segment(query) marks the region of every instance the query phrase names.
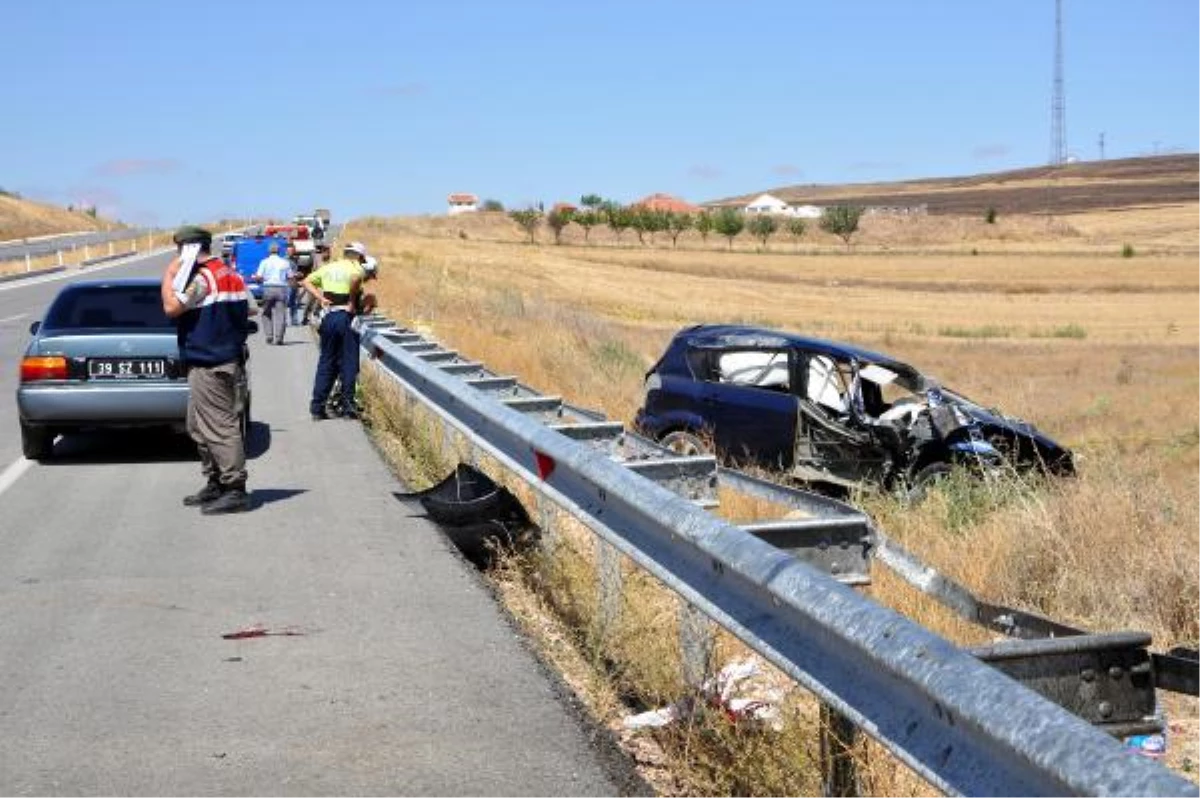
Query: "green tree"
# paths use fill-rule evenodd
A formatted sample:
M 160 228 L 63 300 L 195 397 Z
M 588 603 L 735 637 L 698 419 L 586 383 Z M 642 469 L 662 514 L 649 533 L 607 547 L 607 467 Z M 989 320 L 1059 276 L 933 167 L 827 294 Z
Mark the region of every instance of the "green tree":
M 994 224 L 996 220 L 997 216 L 997 210 L 993 207 L 988 207 L 985 213 L 985 219 L 986 223 L 990 224 Z
M 605 201 L 603 211 L 607 223 L 619 242 L 624 231 L 633 225 L 633 211 L 613 201 Z
M 508 215 L 512 219 L 525 231 L 529 237 L 529 243 L 534 243 L 537 229 L 542 219 L 543 213 L 535 208 L 530 207 L 524 209 L 511 211 Z
M 561 236 L 562 232 L 570 222 L 574 220 L 574 211 L 568 208 L 553 208 L 546 216 L 546 222 L 553 232 L 556 246 L 561 244 Z
M 666 230 L 668 223 L 667 217 L 664 211 L 652 209 L 644 206 L 637 206 L 632 209 L 631 225 L 637 233 L 640 243 L 645 244 L 644 234 L 649 234 L 651 243 L 653 243 L 655 233 Z
M 864 212 L 863 207 L 848 205 L 834 205 L 825 208 L 820 219 L 819 225 L 821 229 L 842 238 L 848 249 L 852 235 L 858 230 L 859 222 Z
M 764 249 L 766 249 L 768 240 L 771 236 L 777 232 L 779 228 L 779 220 L 770 214 L 758 214 L 751 218 L 748 225 L 749 232 L 760 240 Z
M 671 237 L 673 247 L 677 247 L 677 240 L 680 234 L 691 228 L 695 221 L 690 213 L 682 212 L 669 212 L 667 216 L 667 228 Z
M 594 210 L 586 210 L 578 212 L 574 215 L 573 221 L 582 227 L 585 232 L 585 243 L 587 243 L 589 238 L 591 228 L 601 223 L 600 215 Z
M 713 218 L 713 230 L 719 234 L 727 237 L 730 251 L 732 248 L 733 239 L 742 232 L 745 227 L 746 222 L 744 214 L 735 208 L 725 207 L 717 211 Z
M 592 193 L 581 196 L 580 201 L 581 206 L 590 210 L 597 211 L 604 207 L 605 202 L 601 196 L 597 194 Z
M 787 232 L 794 238 L 794 246 L 798 247 L 798 241 L 804 235 L 807 230 L 807 224 L 804 219 L 794 217 L 789 219 L 786 225 Z
M 695 220 L 694 227 L 701 236 L 703 242 L 706 244 L 708 236 L 714 229 L 714 221 L 713 216 L 708 210 L 702 210 L 697 216 Z
M 481 206 L 481 210 L 488 212 L 502 212 L 505 210 L 503 205 L 499 200 L 491 199 L 485 199 Z

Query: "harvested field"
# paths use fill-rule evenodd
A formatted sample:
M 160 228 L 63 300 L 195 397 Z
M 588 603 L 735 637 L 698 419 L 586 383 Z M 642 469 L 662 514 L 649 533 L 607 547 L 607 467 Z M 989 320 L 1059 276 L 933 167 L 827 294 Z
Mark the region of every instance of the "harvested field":
M 662 240 L 643 246 L 600 229 L 567 231 L 559 247 L 543 231 L 536 246 L 504 215 L 359 220 L 343 236 L 365 241 L 382 262 L 378 293 L 386 314 L 535 387 L 628 423 L 641 400 L 642 376 L 680 325 L 738 320 L 850 341 L 908 360 L 969 396 L 1032 421 L 1076 450 L 1081 474 L 1075 480 L 938 494 L 916 509 L 884 496 L 859 499 L 886 532 L 984 598 L 1042 613 L 1094 631 L 1149 630 L 1156 649 L 1198 644 L 1200 614 L 1200 409 L 1200 276 L 1197 272 L 1197 202 L 1175 206 L 1095 210 L 1053 220 L 1028 216 L 1003 217 L 995 226 L 967 217 L 869 219 L 852 248 L 817 234 L 797 242 L 772 241 L 764 253 L 742 237 L 731 247 L 690 234 L 675 248 Z M 811 791 L 795 780 L 807 755 L 800 739 L 782 762 L 773 748 L 758 776 L 704 762 L 694 739 L 665 737 L 663 750 L 646 751 L 647 737 L 638 738 L 634 755 L 660 768 L 681 758 L 693 769 L 655 782 L 668 794 Z M 619 693 L 634 692 L 627 680 L 651 676 L 650 701 L 667 701 L 661 634 L 672 604 L 655 600 L 640 608 L 654 634 L 624 640 L 614 684 L 581 688 L 604 721 L 619 726 Z M 585 568 L 577 583 L 561 572 L 537 584 L 560 592 L 556 621 L 541 619 L 519 576 L 502 575 L 499 589 L 529 630 L 553 628 L 543 646 L 574 649 L 567 620 L 593 595 Z M 870 595 L 954 641 L 980 643 L 983 636 L 879 568 Z M 1192 779 L 1197 771 L 1197 701 L 1164 696 L 1172 743 L 1167 764 Z M 924 786 L 876 751 L 860 762 L 875 793 L 926 794 Z M 723 497 L 722 513 L 736 520 L 755 509 Z M 576 654 L 580 685 L 593 678 L 586 647 Z M 812 725 L 810 701 L 798 707 L 798 723 Z
M 793 204 L 824 204 L 837 203 L 888 207 L 925 205 L 932 215 L 981 215 L 991 208 L 1002 214 L 1042 214 L 1063 215 L 1099 210 L 1195 202 L 1200 194 L 1200 160 L 1194 154 L 1075 163 L 1060 167 L 1042 167 L 961 178 L 829 187 L 788 186 L 766 191 Z M 743 205 L 758 194 L 751 194 L 710 203 L 714 205 Z

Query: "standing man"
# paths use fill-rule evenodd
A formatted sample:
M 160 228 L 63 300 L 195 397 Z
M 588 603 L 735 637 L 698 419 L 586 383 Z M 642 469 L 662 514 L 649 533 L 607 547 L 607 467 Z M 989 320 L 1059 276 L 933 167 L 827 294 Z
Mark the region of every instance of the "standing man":
M 262 311 L 265 321 L 264 329 L 267 344 L 282 345 L 289 315 L 288 302 L 289 282 L 293 274 L 293 269 L 291 261 L 279 255 L 279 244 L 270 243 L 268 257 L 261 261 L 252 280 L 263 285 L 263 303 Z
M 198 447 L 205 484 L 197 493 L 183 498 L 186 506 L 200 506 L 203 514 L 218 514 L 245 511 L 251 506 L 246 488 L 245 448 L 239 421 L 244 408 L 246 385 L 245 346 L 249 329 L 249 295 L 239 274 L 211 253 L 211 233 L 199 227 L 183 226 L 174 235 L 179 254 L 168 266 L 160 285 L 164 313 L 176 321 L 180 356 L 188 371 L 189 396 L 186 428 Z
M 358 335 L 350 328 L 363 279 L 362 264 L 367 258 L 365 246 L 359 242 L 351 242 L 345 246 L 342 258 L 323 264 L 304 279 L 301 286 L 325 309 L 319 328 L 320 352 L 309 410 L 314 421 L 329 418 L 325 406 L 336 377 L 341 376 L 341 392 L 338 416 L 349 419 L 357 418 L 354 400 L 359 361 Z

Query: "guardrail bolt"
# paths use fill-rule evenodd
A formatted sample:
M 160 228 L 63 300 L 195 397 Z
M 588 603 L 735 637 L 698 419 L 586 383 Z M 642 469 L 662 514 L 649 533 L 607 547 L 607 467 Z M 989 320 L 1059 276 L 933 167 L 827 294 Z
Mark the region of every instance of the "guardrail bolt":
M 1113 707 L 1111 703 L 1107 701 L 1103 701 L 1099 703 L 1098 708 L 1099 714 L 1104 718 L 1108 718 L 1112 716 L 1113 712 Z
M 1117 680 L 1121 679 L 1124 674 L 1124 670 L 1118 665 L 1114 665 L 1109 668 L 1109 675 L 1113 680 Z
M 1087 682 L 1091 682 L 1095 680 L 1095 672 L 1090 668 L 1085 668 L 1081 673 L 1081 677 L 1082 681 Z

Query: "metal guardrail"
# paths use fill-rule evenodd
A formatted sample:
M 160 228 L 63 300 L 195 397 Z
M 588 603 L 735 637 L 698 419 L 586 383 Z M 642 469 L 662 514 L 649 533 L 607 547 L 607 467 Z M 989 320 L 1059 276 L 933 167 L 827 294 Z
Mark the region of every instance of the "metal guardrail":
M 361 346 L 385 373 L 452 432 L 471 442 L 472 455 L 493 459 L 530 486 L 538 499 L 567 512 L 598 536 L 601 568 L 620 552 L 880 742 L 909 767 L 941 790 L 960 794 L 1200 795 L 1196 785 L 1150 760 L 1130 754 L 1115 739 L 965 651 L 757 536 L 704 511 L 702 496 L 685 497 L 626 466 L 581 432 L 587 416 L 563 423 L 569 405 L 532 401 L 536 392 L 512 382 L 385 319 L 368 319 Z M 853 513 L 834 512 L 845 527 Z

